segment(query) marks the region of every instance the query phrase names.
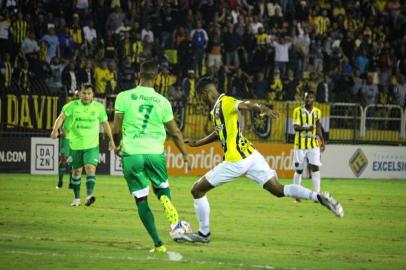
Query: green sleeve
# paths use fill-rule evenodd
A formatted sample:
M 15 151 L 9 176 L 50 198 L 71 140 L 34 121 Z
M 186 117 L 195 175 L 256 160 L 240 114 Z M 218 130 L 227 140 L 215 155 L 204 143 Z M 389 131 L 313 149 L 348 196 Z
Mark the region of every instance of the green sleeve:
M 100 109 L 98 110 L 100 111 L 99 114 L 99 120 L 100 122 L 104 122 L 108 120 L 107 114 L 105 109 L 103 105 L 101 103 L 99 106 Z
M 124 97 L 124 93 L 120 93 L 117 97 L 115 103 L 115 112 L 122 113 L 124 113 L 125 109 Z
M 173 113 L 171 105 L 169 101 L 167 100 L 165 100 L 162 113 L 163 113 L 163 123 L 167 123 L 174 119 L 173 114 Z
M 62 109 L 62 111 L 66 116 L 70 116 L 72 112 L 72 106 L 73 102 L 71 102 L 69 103 L 64 105 Z

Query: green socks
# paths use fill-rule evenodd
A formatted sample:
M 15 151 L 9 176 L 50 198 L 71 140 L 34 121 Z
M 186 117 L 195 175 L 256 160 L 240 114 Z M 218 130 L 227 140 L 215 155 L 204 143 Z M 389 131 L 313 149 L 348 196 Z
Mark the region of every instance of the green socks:
M 63 182 L 63 178 L 65 171 L 65 165 L 63 164 L 59 164 L 58 173 L 58 182 L 61 183 Z
M 80 198 L 80 190 L 81 180 L 81 176 L 78 176 L 72 175 L 71 183 L 75 198 L 78 199 Z
M 137 202 L 138 212 L 140 218 L 144 225 L 144 226 L 153 240 L 155 246 L 157 247 L 162 245 L 163 244 L 158 235 L 158 233 L 155 225 L 154 218 L 153 214 L 149 207 L 147 200 L 144 200 Z
M 86 180 L 87 196 L 88 196 L 92 195 L 94 190 L 95 182 L 95 175 L 93 174 L 89 174 L 86 176 Z

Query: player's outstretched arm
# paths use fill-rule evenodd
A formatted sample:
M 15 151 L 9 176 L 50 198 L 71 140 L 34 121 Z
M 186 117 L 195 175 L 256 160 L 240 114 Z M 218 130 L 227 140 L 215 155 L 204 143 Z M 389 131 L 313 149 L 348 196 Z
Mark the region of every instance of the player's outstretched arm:
M 182 132 L 180 130 L 177 125 L 175 120 L 172 120 L 164 124 L 166 129 L 169 134 L 173 137 L 175 144 L 182 154 L 183 158 L 183 159 L 189 171 L 191 169 L 188 157 L 188 154 L 185 145 Z
M 57 138 L 59 134 L 58 131 L 61 127 L 63 123 L 66 118 L 66 117 L 65 113 L 62 112 L 55 121 L 53 129 L 50 136 L 51 136 L 51 138 L 55 139 Z
M 185 143 L 192 147 L 197 147 L 211 143 L 217 140 L 218 140 L 218 136 L 216 132 L 214 130 L 212 133 L 205 137 L 199 140 L 194 140 L 189 138 L 185 139 Z
M 244 110 L 255 111 L 260 113 L 260 116 L 268 116 L 272 118 L 278 118 L 279 116 L 279 112 L 272 110 L 268 107 L 264 105 L 258 103 L 254 101 L 248 101 L 243 101 L 238 104 L 238 109 L 240 110 Z

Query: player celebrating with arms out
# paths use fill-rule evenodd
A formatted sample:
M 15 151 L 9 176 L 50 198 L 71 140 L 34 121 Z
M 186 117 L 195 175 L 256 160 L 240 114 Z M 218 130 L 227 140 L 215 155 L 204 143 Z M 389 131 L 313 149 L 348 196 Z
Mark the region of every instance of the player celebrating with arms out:
M 244 175 L 256 182 L 272 194 L 278 197 L 283 197 L 285 196 L 312 200 L 320 203 L 329 209 L 338 217 L 342 217 L 344 213 L 341 204 L 334 199 L 329 193 L 317 193 L 295 184 L 285 185 L 280 184 L 275 171 L 271 169 L 262 155 L 256 150 L 249 140 L 242 135 L 239 124 L 239 111 L 243 110 L 256 111 L 263 115 L 275 118 L 279 115 L 267 107 L 251 101 L 240 101 L 224 94 L 219 94 L 214 83 L 210 79 L 204 78 L 199 81 L 197 87 L 197 91 L 205 102 L 212 106 L 211 117 L 216 130 L 204 138 L 199 140 L 195 140 L 187 139 L 186 141 L 190 146 L 195 147 L 201 146 L 212 142 L 218 139 L 220 140 L 224 151 L 224 161 L 208 172 L 193 185 L 191 192 L 194 199 L 194 205 L 199 224 L 199 231 L 196 233 L 187 233 L 183 235 L 183 240 L 191 242 L 202 242 L 206 243 L 210 241 L 210 228 L 209 224 L 210 208 L 206 193 L 216 187 L 232 181 L 238 177 Z
M 293 112 L 293 123 L 295 132 L 294 145 L 294 153 L 293 162 L 295 171 L 294 178 L 294 184 L 301 185 L 302 174 L 306 157 L 310 165 L 311 174 L 313 187 L 313 191 L 320 193 L 320 175 L 319 166 L 321 166 L 320 155 L 325 149 L 325 145 L 320 121 L 321 115 L 320 109 L 313 106 L 315 98 L 315 94 L 311 91 L 306 91 L 304 101 L 305 104 L 295 108 Z M 300 202 L 300 199 L 296 198 L 295 201 Z
M 138 214 L 143 224 L 153 241 L 155 247 L 149 252 L 166 252 L 166 248 L 160 238 L 154 221 L 154 217 L 147 200 L 149 192 L 149 180 L 152 184 L 153 191 L 162 204 L 165 214 L 173 229 L 181 225 L 177 211 L 171 201 L 171 192 L 170 192 L 164 152 L 164 145 L 166 137 L 166 131 L 173 136 L 176 145 L 183 155 L 186 166 L 188 166 L 187 153 L 182 134 L 174 120 L 172 108 L 168 99 L 156 92 L 153 88 L 158 71 L 158 66 L 155 61 L 146 61 L 141 65 L 140 74 L 140 83 L 136 88 L 122 92 L 118 95 L 115 104 L 114 126 L 113 130 L 115 142 L 118 146 L 122 138 L 121 152 L 124 176 L 127 182 L 129 190 L 134 197 L 138 210 Z
M 84 166 L 86 173 L 86 182 L 87 196 L 85 205 L 89 206 L 95 202 L 96 198 L 93 193 L 94 192 L 96 167 L 99 160 L 99 123 L 101 122 L 110 140 L 109 144 L 109 148 L 115 150 L 115 146 L 110 126 L 108 122 L 106 111 L 102 104 L 93 100 L 94 94 L 94 87 L 90 84 L 83 84 L 80 90 L 80 99 L 71 102 L 63 108 L 62 112 L 58 117 L 55 122 L 51 137 L 55 139 L 58 137 L 58 131 L 66 119 L 70 117 L 70 122 L 71 126 L 69 130 L 69 144 L 71 152 L 73 173 L 71 182 L 74 193 L 74 199 L 71 206 L 80 206 L 80 188 L 82 171 Z

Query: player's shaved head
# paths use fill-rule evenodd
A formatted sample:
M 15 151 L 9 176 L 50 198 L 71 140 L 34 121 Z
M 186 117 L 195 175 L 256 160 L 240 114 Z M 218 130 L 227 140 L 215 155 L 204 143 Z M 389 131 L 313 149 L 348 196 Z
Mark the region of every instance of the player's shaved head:
M 141 79 L 151 81 L 155 80 L 156 77 L 158 72 L 158 65 L 156 61 L 152 60 L 149 60 L 142 63 L 140 69 L 140 75 Z

